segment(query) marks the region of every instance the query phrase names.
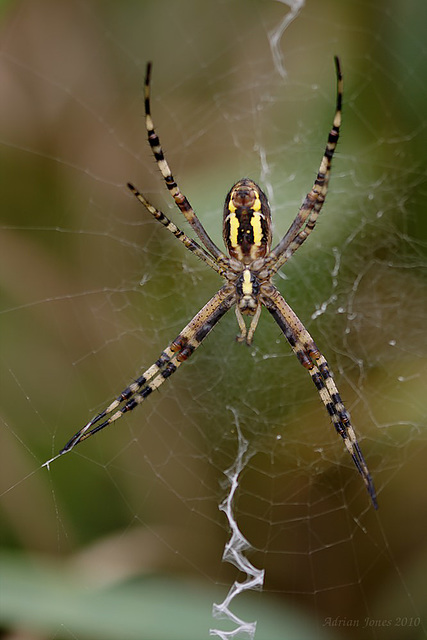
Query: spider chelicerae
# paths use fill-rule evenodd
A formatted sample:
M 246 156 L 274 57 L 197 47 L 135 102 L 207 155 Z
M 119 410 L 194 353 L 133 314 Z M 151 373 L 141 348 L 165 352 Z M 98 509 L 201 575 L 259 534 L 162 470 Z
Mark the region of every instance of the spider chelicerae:
M 81 442 L 117 420 L 140 404 L 187 360 L 228 310 L 234 306 L 240 333 L 236 339 L 250 346 L 260 315 L 262 306 L 266 307 L 282 331 L 299 361 L 309 373 L 337 432 L 342 438 L 366 486 L 373 505 L 377 508 L 375 488 L 359 445 L 347 411 L 344 406 L 327 362 L 307 330 L 272 282 L 273 277 L 303 243 L 313 230 L 327 194 L 332 158 L 338 141 L 341 119 L 343 82 L 339 59 L 335 57 L 337 83 L 336 110 L 326 147 L 313 187 L 306 196 L 296 217 L 280 242 L 272 249 L 271 213 L 267 198 L 258 185 L 246 177 L 232 186 L 225 199 L 223 218 L 223 237 L 229 256 L 225 255 L 211 239 L 173 177 L 153 125 L 150 103 L 151 62 L 147 66 L 145 80 L 145 120 L 149 143 L 162 176 L 176 204 L 204 246 L 189 237 L 160 211 L 150 204 L 131 183 L 128 187 L 145 208 L 188 249 L 223 278 L 224 284 L 164 350 L 156 362 L 120 393 L 120 395 L 73 436 L 58 455 L 68 452 Z M 247 326 L 245 315 L 251 319 Z

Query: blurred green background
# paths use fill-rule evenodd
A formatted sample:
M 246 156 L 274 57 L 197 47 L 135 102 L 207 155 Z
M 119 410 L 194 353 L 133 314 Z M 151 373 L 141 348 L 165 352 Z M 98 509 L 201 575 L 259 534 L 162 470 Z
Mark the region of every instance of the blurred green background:
M 231 609 L 249 620 L 258 620 L 257 640 L 281 638 L 424 638 L 427 502 L 425 459 L 426 295 L 426 3 L 309 1 L 285 28 L 288 5 L 262 0 L 107 2 L 1 2 L 0 104 L 1 220 L 1 449 L 2 543 L 1 626 L 7 638 L 208 638 L 209 627 L 226 625 L 211 619 L 211 603 L 222 601 L 237 572 L 220 561 L 229 532 L 218 506 L 226 493 L 224 472 L 236 455 L 236 419 L 249 442 L 251 456 L 237 492 L 236 513 L 242 531 L 254 548 L 250 556 L 256 566 L 266 570 L 264 593 L 236 600 Z M 247 174 L 263 186 L 272 202 L 276 239 L 286 231 L 317 171 L 331 122 L 335 96 L 333 54 L 340 54 L 345 78 L 344 121 L 328 199 L 317 229 L 276 282 L 328 358 L 355 424 L 378 491 L 380 510 L 375 514 L 358 475 L 328 421 L 311 382 L 265 313 L 249 350 L 235 344 L 236 322 L 231 312 L 193 358 L 141 408 L 48 467 L 42 467 L 86 421 L 147 367 L 218 287 L 218 279 L 154 222 L 125 189 L 128 179 L 186 230 L 180 215 L 172 206 L 145 139 L 142 86 L 146 60 L 153 60 L 153 116 L 173 172 L 214 240 L 221 246 L 221 213 L 224 196 L 234 182 Z

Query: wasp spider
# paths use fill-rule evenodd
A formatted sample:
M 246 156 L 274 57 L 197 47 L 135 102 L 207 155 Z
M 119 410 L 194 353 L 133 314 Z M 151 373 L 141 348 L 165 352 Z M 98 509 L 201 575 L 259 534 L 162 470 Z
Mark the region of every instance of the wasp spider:
M 64 454 L 81 442 L 120 418 L 140 404 L 188 359 L 227 311 L 234 306 L 240 333 L 236 340 L 251 344 L 263 305 L 268 310 L 282 331 L 299 361 L 309 373 L 334 426 L 344 443 L 365 483 L 373 504 L 377 508 L 375 489 L 347 412 L 342 401 L 327 362 L 309 333 L 272 282 L 273 277 L 303 243 L 313 230 L 327 194 L 332 158 L 338 141 L 340 128 L 343 83 L 339 60 L 336 56 L 337 95 L 335 115 L 323 157 L 313 187 L 305 198 L 294 221 L 280 242 L 272 250 L 271 212 L 266 196 L 256 183 L 246 178 L 239 180 L 230 190 L 225 199 L 223 218 L 223 237 L 229 256 L 225 255 L 211 240 L 194 211 L 173 177 L 154 128 L 150 105 L 150 87 L 151 63 L 147 65 L 145 81 L 145 120 L 149 143 L 162 176 L 176 204 L 204 246 L 189 237 L 162 213 L 149 203 L 132 184 L 128 184 L 129 189 L 151 214 L 193 253 L 223 278 L 223 285 L 143 374 L 122 391 L 119 396 L 75 434 L 59 453 Z M 246 325 L 245 316 L 251 319 Z

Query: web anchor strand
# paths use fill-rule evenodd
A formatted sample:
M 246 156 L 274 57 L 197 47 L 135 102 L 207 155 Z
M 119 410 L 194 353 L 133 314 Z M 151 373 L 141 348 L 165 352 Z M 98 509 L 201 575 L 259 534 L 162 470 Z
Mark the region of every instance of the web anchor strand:
M 240 571 L 246 575 L 246 579 L 240 582 L 236 580 L 231 587 L 226 597 L 222 603 L 213 605 L 212 614 L 214 618 L 228 621 L 235 625 L 234 629 L 227 631 L 216 629 L 210 629 L 210 635 L 218 637 L 222 640 L 236 639 L 241 640 L 254 640 L 257 622 L 245 622 L 230 610 L 230 606 L 236 596 L 249 590 L 261 590 L 264 582 L 264 570 L 257 569 L 249 560 L 245 554 L 252 547 L 240 531 L 234 515 L 234 497 L 239 484 L 239 477 L 251 456 L 248 452 L 248 442 L 242 435 L 237 418 L 234 411 L 238 440 L 238 449 L 235 462 L 225 473 L 229 490 L 227 496 L 219 506 L 220 510 L 224 512 L 227 518 L 231 532 L 231 536 L 225 547 L 222 560 L 231 563 Z

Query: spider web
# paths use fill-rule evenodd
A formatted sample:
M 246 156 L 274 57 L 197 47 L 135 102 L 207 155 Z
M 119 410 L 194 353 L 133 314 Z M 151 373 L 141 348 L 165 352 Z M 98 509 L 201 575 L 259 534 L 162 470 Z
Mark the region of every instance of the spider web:
M 2 88 L 0 146 L 2 162 L 2 286 L 1 328 L 3 566 L 8 588 L 3 598 L 2 627 L 31 638 L 197 638 L 210 636 L 245 638 L 422 638 L 425 631 L 426 509 L 425 436 L 426 276 L 426 49 L 422 31 L 424 3 L 325 2 L 236 2 L 174 3 L 3 2 L 0 66 Z M 144 138 L 142 82 L 146 60 L 153 60 L 153 116 L 172 170 L 214 241 L 222 247 L 220 221 L 224 194 L 237 179 L 249 175 L 265 189 L 272 205 L 276 239 L 286 231 L 317 171 L 335 108 L 333 54 L 341 56 L 345 86 L 342 136 L 334 162 L 329 196 L 315 232 L 275 281 L 327 357 L 354 424 L 378 492 L 379 512 L 372 509 L 362 481 L 328 419 L 310 379 L 267 314 L 263 313 L 251 349 L 233 342 L 238 326 L 230 312 L 188 363 L 140 408 L 47 467 L 42 467 L 84 423 L 152 362 L 219 286 L 218 279 L 155 223 L 124 189 L 128 179 L 188 233 L 180 213 L 173 208 Z M 242 594 L 252 572 L 259 594 Z

